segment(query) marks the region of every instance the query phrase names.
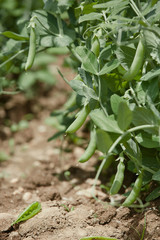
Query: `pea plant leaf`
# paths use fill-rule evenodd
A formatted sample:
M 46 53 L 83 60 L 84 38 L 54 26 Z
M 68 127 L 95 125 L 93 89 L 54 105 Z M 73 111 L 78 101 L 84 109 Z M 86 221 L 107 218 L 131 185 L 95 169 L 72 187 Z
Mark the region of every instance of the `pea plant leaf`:
M 82 16 L 80 16 L 79 21 L 79 23 L 81 23 L 85 21 L 87 21 L 100 20 L 102 17 L 102 13 L 91 12 L 93 13 L 86 14 Z
M 160 68 L 159 67 L 155 69 L 153 69 L 145 74 L 145 76 L 144 74 L 141 78 L 142 81 L 147 81 L 151 80 L 156 77 L 160 75 Z
M 160 186 L 159 186 L 153 190 L 146 198 L 145 200 L 148 202 L 152 201 L 159 197 L 160 195 Z
M 38 28 L 38 34 L 43 36 L 44 35 L 51 35 L 55 36 L 54 35 L 59 33 L 58 30 L 57 20 L 56 17 L 49 13 L 43 10 L 37 10 L 32 13 L 32 17 L 33 16 L 37 17 L 33 20 L 36 22 L 36 28 Z
M 113 142 L 109 134 L 105 131 L 101 129 L 99 129 L 96 131 L 97 145 L 97 149 L 103 153 L 106 154 L 113 143 Z
M 144 131 L 148 132 L 153 134 L 153 133 L 157 134 L 158 132 L 158 128 L 159 122 L 158 124 L 158 119 L 155 115 L 151 110 L 144 107 L 135 107 L 134 111 L 133 112 L 133 119 L 132 121 L 135 126 L 146 125 L 151 125 L 155 126 L 155 129 L 144 129 Z M 156 128 L 157 125 L 157 130 Z
M 82 68 L 86 71 L 96 75 L 98 74 L 98 68 L 99 68 L 97 59 L 94 53 L 92 52 L 88 49 L 84 47 L 79 46 L 79 47 L 76 48 L 76 51 L 79 56 L 80 56 L 82 64 Z
M 160 170 L 157 171 L 157 172 L 153 174 L 152 179 L 156 181 L 160 181 Z
M 98 98 L 94 90 L 83 83 L 83 81 L 79 80 L 75 78 L 76 79 L 71 80 L 69 83 L 69 84 L 74 91 L 81 96 L 85 96 L 88 100 L 88 102 L 91 98 L 97 100 L 98 100 Z
M 26 36 L 23 36 L 19 34 L 9 31 L 4 31 L 6 32 L 1 32 L 0 34 L 6 37 L 19 41 L 27 41 L 30 39 Z
M 130 67 L 133 61 L 135 54 L 136 50 L 132 47 L 126 46 L 119 46 L 116 51 L 116 54 L 117 58 L 120 62 L 122 66 L 126 71 L 129 70 Z
M 117 115 L 118 113 L 119 104 L 123 101 L 124 101 L 119 95 L 115 94 L 113 94 L 110 99 L 111 103 L 111 106 L 113 113 Z
M 133 139 L 130 139 L 126 142 L 122 144 L 125 146 L 125 150 L 124 151 L 125 153 L 130 159 L 132 161 L 135 163 L 137 163 L 137 160 L 140 164 L 142 160 L 142 156 L 141 151 L 138 145 Z
M 80 76 L 86 85 L 90 87 L 91 88 L 93 88 L 92 79 L 91 75 L 83 69 L 82 68 L 78 68 L 78 71 Z
M 122 130 L 124 131 L 125 130 L 129 127 L 132 121 L 132 112 L 125 101 L 121 101 L 119 104 L 118 109 L 118 113 L 117 120 L 118 124 L 121 129 Z
M 97 109 L 90 111 L 90 116 L 93 122 L 101 129 L 108 132 L 119 133 L 123 133 L 123 132 L 119 127 L 117 123 L 114 119 L 109 116 L 107 117 L 102 110 L 98 109 Z
M 59 13 L 59 9 L 61 12 L 62 13 L 66 11 L 73 5 L 74 1 L 75 0 L 43 0 L 44 2 L 44 8 L 47 12 L 48 11 L 55 13 L 55 12 L 58 13 Z
M 160 39 L 158 35 L 151 31 L 147 30 L 145 30 L 144 33 L 146 44 L 148 52 L 148 53 L 152 58 L 154 60 L 159 64 L 160 64 Z
M 69 46 L 73 41 L 72 37 L 71 37 L 67 35 L 59 35 L 55 37 L 54 36 L 53 41 L 56 47 L 62 47 Z
M 137 134 L 135 138 L 140 145 L 147 148 L 155 148 L 160 147 L 160 136 L 153 135 L 142 132 L 142 133 Z
M 119 66 L 120 62 L 116 59 L 115 59 L 111 61 L 106 63 L 102 68 L 99 73 L 98 75 L 103 75 L 109 73 L 113 70 Z

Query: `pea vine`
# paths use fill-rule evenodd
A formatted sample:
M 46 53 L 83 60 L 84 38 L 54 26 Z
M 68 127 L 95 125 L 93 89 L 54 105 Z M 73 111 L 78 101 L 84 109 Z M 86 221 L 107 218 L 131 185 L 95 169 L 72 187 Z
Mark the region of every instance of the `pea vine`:
M 62 77 L 74 92 L 72 99 L 68 105 L 65 105 L 63 110 L 52 114 L 53 117 L 60 116 L 61 131 L 49 139 L 52 140 L 62 134 L 72 135 L 85 124 L 86 119 L 90 119 L 90 140 L 87 148 L 84 154 L 80 157 L 79 162 L 83 163 L 89 160 L 95 151 L 99 151 L 103 154 L 101 158 L 102 160 L 96 175 L 95 180 L 99 178 L 103 168 L 107 163 L 109 168 L 112 164 L 117 166 L 117 171 L 111 187 L 109 191 L 111 195 L 117 194 L 123 186 L 123 181 L 126 173 L 126 169 L 135 174 L 136 178 L 131 191 L 122 204 L 124 206 L 132 206 L 136 201 L 140 195 L 141 190 L 147 186 L 150 187 L 153 181 L 157 184 L 152 192 L 146 193 L 145 201 L 148 202 L 155 199 L 160 196 L 160 109 L 160 80 L 159 76 L 160 72 L 160 24 L 159 20 L 160 2 L 156 0 L 145 1 L 119 0 L 111 0 L 107 1 L 99 0 L 92 1 L 88 0 L 82 1 L 64 0 L 44 0 L 44 9 L 32 12 L 29 26 L 31 30 L 24 31 L 26 24 L 23 27 L 22 33 L 16 34 L 8 31 L 1 34 L 13 40 L 16 45 L 19 40 L 18 49 L 1 64 L 0 68 L 5 66 L 8 62 L 13 60 L 18 54 L 25 53 L 26 63 L 25 70 L 34 67 L 34 59 L 36 52 L 41 51 L 46 48 L 59 47 L 67 47 L 70 52 L 70 64 L 74 67 L 77 72 L 77 76 L 69 82 L 59 70 L 59 72 Z M 29 46 L 29 51 L 27 56 L 27 50 Z

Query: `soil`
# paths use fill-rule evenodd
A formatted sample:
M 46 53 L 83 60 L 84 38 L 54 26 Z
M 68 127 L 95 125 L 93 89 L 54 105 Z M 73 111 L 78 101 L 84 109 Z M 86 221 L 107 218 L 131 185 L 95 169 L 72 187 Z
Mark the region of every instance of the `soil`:
M 0 151 L 6 152 L 9 156 L 8 160 L 0 162 L 0 240 L 34 240 L 79 240 L 83 237 L 92 236 L 100 236 L 116 238 L 119 240 L 160 240 L 160 215 L 158 208 L 160 201 L 158 200 L 139 212 L 138 210 L 121 207 L 115 207 L 108 204 L 111 200 L 109 196 L 100 186 L 104 184 L 103 179 L 98 180 L 95 193 L 100 201 L 94 199 L 91 192 L 96 170 L 97 157 L 96 155 L 89 161 L 83 164 L 77 163 L 77 160 L 84 151 L 81 145 L 72 144 L 66 137 L 62 142 L 61 138 L 48 142 L 47 139 L 53 135 L 57 130 L 52 127 L 45 124 L 45 120 L 53 110 L 58 109 L 63 106 L 69 93 L 69 88 L 58 75 L 58 84 L 51 89 L 46 90 L 43 86 L 38 96 L 29 101 L 22 93 L 12 96 L 3 96 L 1 100 L 4 104 L 0 108 L 0 116 L 2 124 L 0 131 Z M 26 221 L 15 225 L 11 227 L 11 224 L 24 209 L 34 201 L 38 201 L 42 204 L 42 209 L 38 214 Z M 4 122 L 5 118 L 13 122 L 19 122 L 27 114 L 33 114 L 34 118 L 29 121 L 29 128 L 13 133 L 10 129 Z M 64 74 L 68 79 L 73 79 L 74 73 L 69 70 L 61 67 Z M 87 139 L 88 135 L 83 128 L 77 133 L 82 137 Z M 59 57 L 57 64 L 58 66 L 63 62 L 63 57 Z M 14 146 L 10 147 L 9 141 L 14 138 Z M 120 200 L 120 195 L 115 196 Z M 53 69 L 57 68 L 54 64 Z

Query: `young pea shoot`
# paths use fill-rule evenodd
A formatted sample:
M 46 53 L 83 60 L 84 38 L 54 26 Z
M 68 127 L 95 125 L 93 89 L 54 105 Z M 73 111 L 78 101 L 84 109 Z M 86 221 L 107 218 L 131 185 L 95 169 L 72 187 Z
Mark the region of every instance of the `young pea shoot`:
M 25 221 L 31 218 L 36 215 L 36 214 L 40 212 L 41 208 L 41 204 L 40 203 L 36 201 L 37 202 L 34 202 L 30 205 L 21 213 L 20 214 L 16 220 L 10 225 L 13 226 L 13 225 L 23 221 Z

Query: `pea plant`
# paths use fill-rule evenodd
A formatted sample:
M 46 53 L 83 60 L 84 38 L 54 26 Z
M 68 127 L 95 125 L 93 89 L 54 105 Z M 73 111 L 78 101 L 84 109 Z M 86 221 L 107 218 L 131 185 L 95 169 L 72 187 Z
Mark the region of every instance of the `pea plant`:
M 71 135 L 84 125 L 88 118 L 90 122 L 90 139 L 87 147 L 84 153 L 78 161 L 82 163 L 88 161 L 97 150 L 102 153 L 101 162 L 94 180 L 98 179 L 104 166 L 109 168 L 112 164 L 116 163 L 117 167 L 117 171 L 110 190 L 111 195 L 117 194 L 121 189 L 127 169 L 134 174 L 136 179 L 132 185 L 132 189 L 128 194 L 122 206 L 132 206 L 138 198 L 141 191 L 146 186 L 152 186 L 153 181 L 156 183 L 153 191 L 149 193 L 145 200 L 148 202 L 155 199 L 160 196 L 160 94 L 159 90 L 160 84 L 160 50 L 160 13 L 160 2 L 156 0 L 143 1 L 135 0 L 107 0 L 109 1 L 97 0 L 93 1 L 87 0 L 83 1 L 65 0 L 44 0 L 44 9 L 32 12 L 30 21 L 26 29 L 26 24 L 24 27 L 23 36 L 9 32 L 7 36 L 26 43 L 20 47 L 26 47 L 25 56 L 26 65 L 24 67 L 26 71 L 33 65 L 35 54 L 47 48 L 58 47 L 67 47 L 71 54 L 70 58 L 77 71 L 77 75 L 73 80 L 68 81 L 59 70 L 60 74 L 65 81 L 74 91 L 74 99 L 61 111 L 53 112 L 52 116 L 58 117 L 62 126 L 60 132 L 52 137 L 50 140 L 64 133 Z

